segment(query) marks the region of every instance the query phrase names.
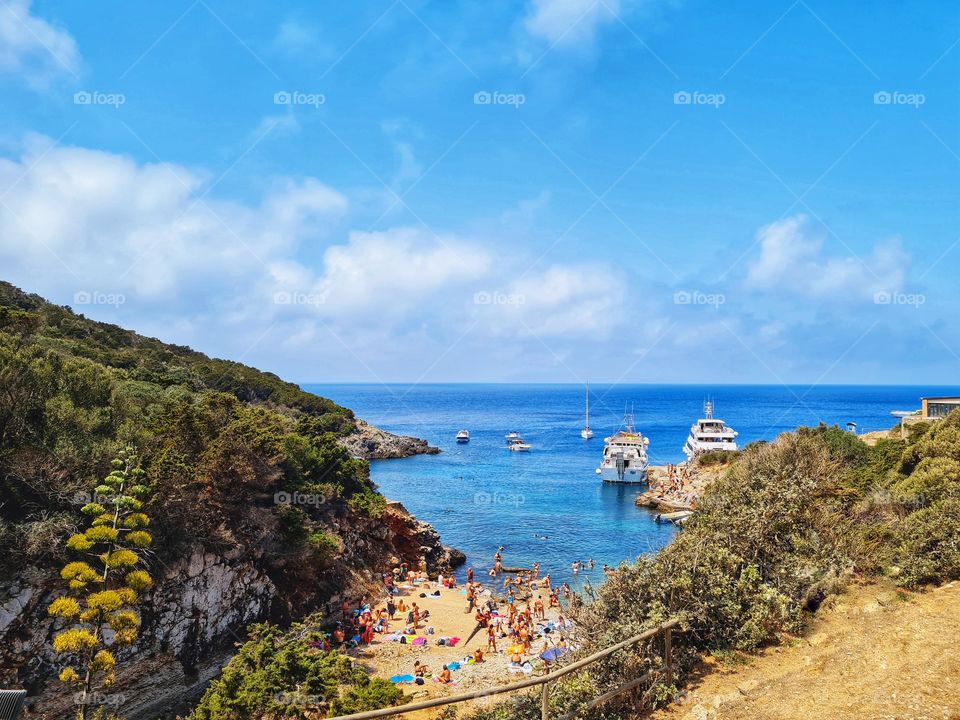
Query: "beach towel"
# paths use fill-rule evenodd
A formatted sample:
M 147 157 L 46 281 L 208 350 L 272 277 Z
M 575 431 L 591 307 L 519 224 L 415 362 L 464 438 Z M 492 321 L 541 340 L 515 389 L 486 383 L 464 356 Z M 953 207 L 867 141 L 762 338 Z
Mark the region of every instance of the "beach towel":
M 455 662 L 448 664 L 448 666 L 447 666 L 449 670 L 454 671 L 459 670 L 461 666 L 459 662 Z
M 412 644 L 415 646 L 421 646 L 426 644 L 426 638 L 424 637 L 418 637 L 413 640 Z
M 414 676 L 410 674 L 406 674 L 404 675 L 396 675 L 391 677 L 390 680 L 393 683 L 397 684 L 406 683 L 410 683 L 414 681 Z
M 461 638 L 457 637 L 451 637 L 448 639 L 446 644 L 454 648 L 461 639 Z

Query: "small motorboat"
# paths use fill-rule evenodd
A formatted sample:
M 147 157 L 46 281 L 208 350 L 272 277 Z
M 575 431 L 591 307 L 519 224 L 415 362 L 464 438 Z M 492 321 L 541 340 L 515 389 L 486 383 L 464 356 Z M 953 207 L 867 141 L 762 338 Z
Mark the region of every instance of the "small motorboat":
M 520 437 L 518 433 L 510 433 L 507 437 L 507 446 L 510 451 L 519 452 L 526 452 L 530 450 L 532 446 L 523 441 L 522 437 Z
M 470 439 L 470 432 L 466 429 L 461 429 L 456 435 L 456 443 L 468 443 Z

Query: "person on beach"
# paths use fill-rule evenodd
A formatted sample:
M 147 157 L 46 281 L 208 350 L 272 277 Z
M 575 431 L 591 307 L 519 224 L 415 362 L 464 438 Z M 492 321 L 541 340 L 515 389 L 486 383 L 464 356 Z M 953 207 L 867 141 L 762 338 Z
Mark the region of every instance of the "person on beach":
M 442 671 L 439 677 L 439 682 L 442 684 L 449 684 L 452 682 L 452 678 L 451 673 L 447 665 L 443 665 Z
M 540 567 L 540 562 L 534 562 L 532 567 L 533 573 L 533 580 L 539 579 Z
M 467 599 L 467 606 L 464 613 L 469 613 L 473 611 L 476 603 L 476 595 L 473 583 L 468 583 L 466 599 Z
M 474 663 L 477 664 L 484 662 L 483 658 L 484 652 L 478 647 L 473 654 Z
M 541 595 L 540 597 L 539 595 L 534 605 L 534 613 L 537 619 L 542 621 L 545 620 L 545 610 Z
M 416 602 L 413 602 L 411 606 L 411 612 L 412 622 L 414 630 L 418 629 L 421 618 L 421 612 Z
M 420 678 L 430 677 L 430 673 L 429 666 L 417 660 L 414 664 L 414 673 L 415 677 Z
M 389 620 L 394 620 L 396 615 L 397 607 L 392 597 L 387 602 L 386 610 Z
M 487 650 L 490 651 L 492 647 L 492 650 L 494 653 L 498 652 L 496 644 L 496 628 L 491 624 L 487 629 Z
M 472 567 L 468 567 L 466 575 L 466 580 L 468 585 L 473 583 L 474 579 L 474 571 Z

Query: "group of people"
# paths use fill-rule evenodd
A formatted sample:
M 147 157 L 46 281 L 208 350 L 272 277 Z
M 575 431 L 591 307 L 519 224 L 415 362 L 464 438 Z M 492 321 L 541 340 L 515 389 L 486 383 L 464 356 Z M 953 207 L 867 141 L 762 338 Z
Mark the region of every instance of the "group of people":
M 686 464 L 679 465 L 669 464 L 666 466 L 667 474 L 666 480 L 661 479 L 655 486 L 657 495 L 662 499 L 669 495 L 674 499 L 678 500 L 691 508 L 696 507 L 697 495 L 692 486 L 690 474 Z

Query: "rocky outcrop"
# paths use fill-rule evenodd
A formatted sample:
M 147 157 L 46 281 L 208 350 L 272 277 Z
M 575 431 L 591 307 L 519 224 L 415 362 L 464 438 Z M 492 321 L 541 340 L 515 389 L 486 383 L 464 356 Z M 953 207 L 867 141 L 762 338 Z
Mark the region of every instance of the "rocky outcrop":
M 354 457 L 368 460 L 402 458 L 422 454 L 436 454 L 440 452 L 439 448 L 433 447 L 423 440 L 415 437 L 395 435 L 370 425 L 362 420 L 357 420 L 355 431 L 340 440 Z
M 411 516 L 400 503 L 391 503 L 376 520 L 344 511 L 329 517 L 329 528 L 339 536 L 344 551 L 330 567 L 322 569 L 301 567 L 302 558 L 292 557 L 288 567 L 255 544 L 216 554 L 194 545 L 178 560 L 164 564 L 156 561 L 151 569 L 158 584 L 141 605 L 142 627 L 138 644 L 122 653 L 117 684 L 101 700 L 129 720 L 155 720 L 171 718 L 190 709 L 232 654 L 235 644 L 243 640 L 246 626 L 254 622 L 271 621 L 284 624 L 317 610 L 333 615 L 343 601 L 374 595 L 380 591 L 379 575 L 401 560 L 414 564 L 423 556 L 432 569 L 447 569 L 462 562 L 462 554 L 443 546 L 435 529 Z M 60 665 L 49 643 L 59 627 L 45 613 L 50 602 L 64 590 L 54 570 L 30 568 L 0 586 L 0 684 L 27 687 L 31 698 L 26 718 L 60 719 L 74 714 L 73 696 L 55 677 Z

